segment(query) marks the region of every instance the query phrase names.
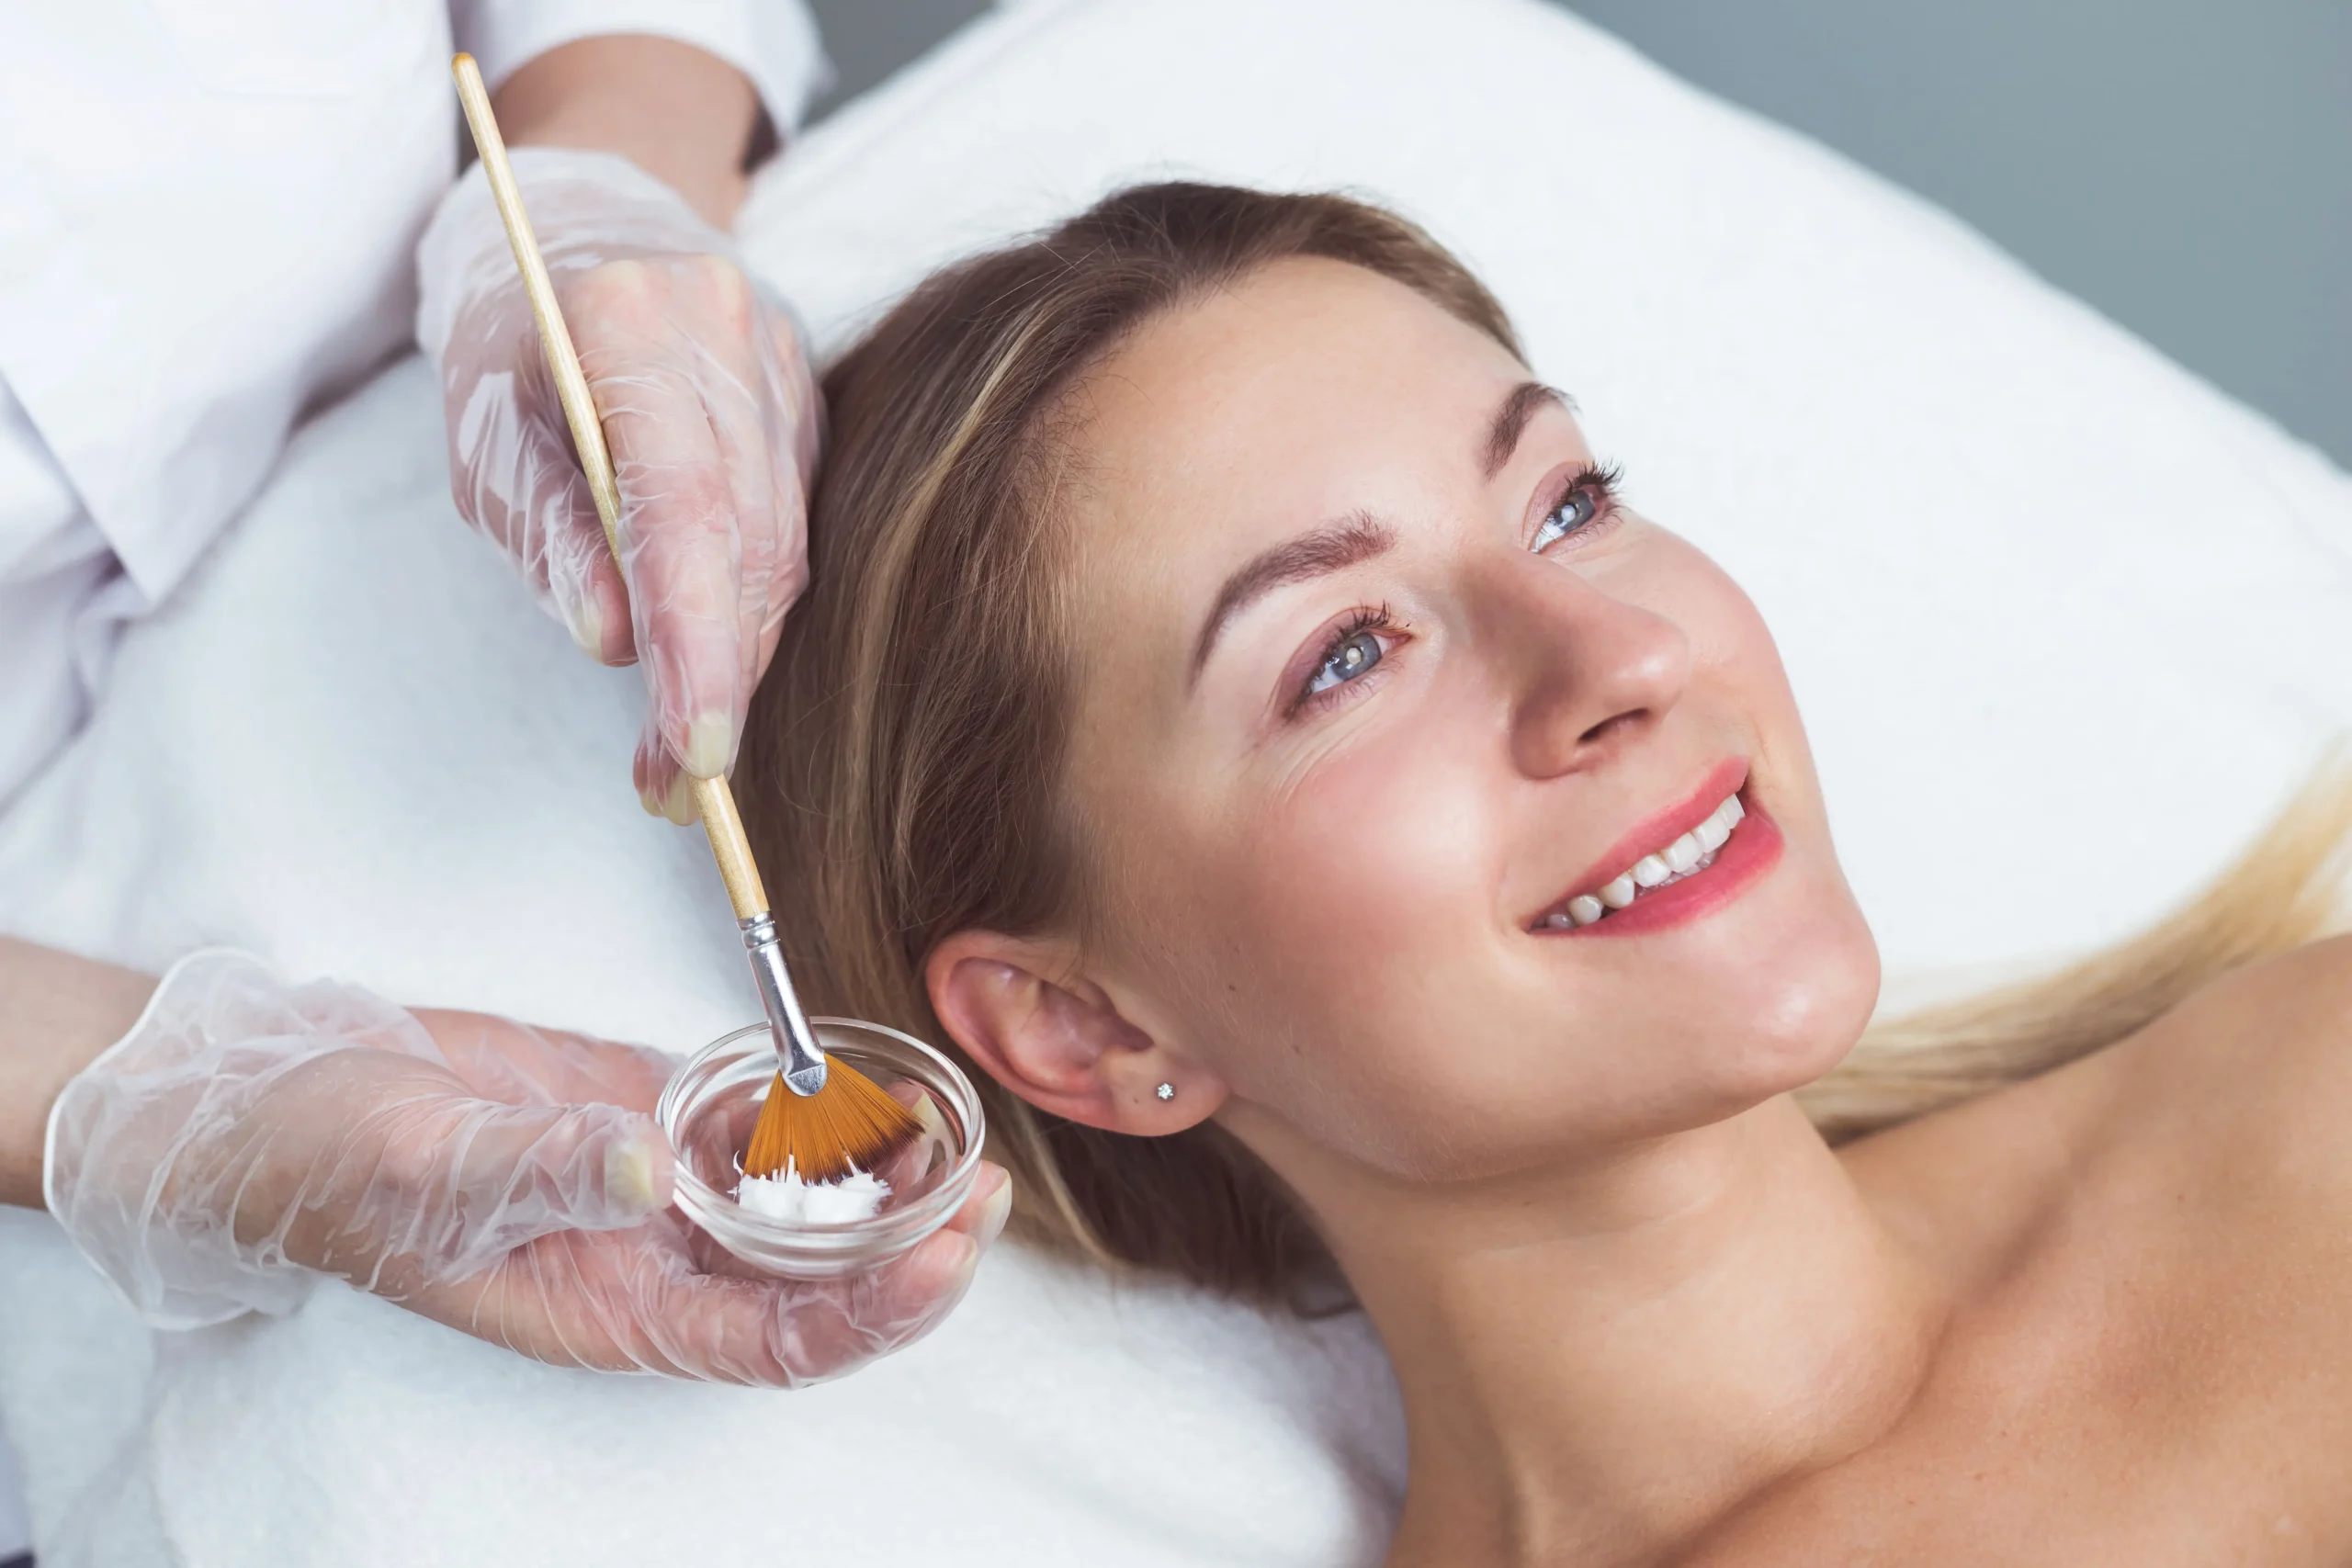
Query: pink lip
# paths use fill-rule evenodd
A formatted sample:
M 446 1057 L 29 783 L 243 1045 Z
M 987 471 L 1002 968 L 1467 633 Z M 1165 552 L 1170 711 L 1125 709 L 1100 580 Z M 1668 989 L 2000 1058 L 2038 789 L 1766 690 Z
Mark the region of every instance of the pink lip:
M 1625 909 L 1614 910 L 1591 925 L 1561 929 L 1534 924 L 1533 933 L 1549 937 L 1641 934 L 1695 920 L 1736 897 L 1776 863 L 1785 841 L 1776 824 L 1753 798 L 1742 797 L 1746 816 L 1705 872 L 1647 892 Z M 1564 908 L 1571 897 L 1595 892 L 1639 859 L 1698 826 L 1727 796 L 1745 789 L 1747 770 L 1744 759 L 1732 759 L 1718 766 L 1684 802 L 1660 812 L 1628 832 L 1575 887 L 1545 910 Z

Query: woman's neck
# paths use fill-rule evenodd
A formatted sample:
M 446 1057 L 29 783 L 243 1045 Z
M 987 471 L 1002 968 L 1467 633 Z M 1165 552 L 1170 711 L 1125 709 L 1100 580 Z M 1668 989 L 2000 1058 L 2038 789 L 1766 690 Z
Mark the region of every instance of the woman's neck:
M 1781 1098 L 1726 1122 L 1627 1150 L 1594 1166 L 1460 1188 L 1405 1188 L 1355 1169 L 1294 1172 L 1392 1354 L 1407 1400 L 1414 1474 L 1392 1562 L 1641 1563 L 1672 1559 L 1767 1488 L 1854 1453 L 1891 1427 L 1917 1393 L 1945 1312 L 1936 1291 L 1883 1229 L 1844 1168 L 1792 1103 Z

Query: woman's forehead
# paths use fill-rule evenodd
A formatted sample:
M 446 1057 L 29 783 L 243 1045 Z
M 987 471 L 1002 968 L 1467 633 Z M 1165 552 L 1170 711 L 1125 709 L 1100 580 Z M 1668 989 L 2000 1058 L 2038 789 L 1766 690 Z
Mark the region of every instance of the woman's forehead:
M 1476 476 L 1471 458 L 1499 400 L 1525 378 L 1525 370 L 1504 346 L 1401 284 L 1352 265 L 1315 257 L 1272 263 L 1230 287 L 1159 314 L 1133 334 L 1073 391 L 1069 442 L 1085 479 L 1068 499 L 1079 515 L 1080 547 L 1102 569 L 1127 567 L 1149 575 L 1156 595 L 1181 585 L 1166 575 L 1190 560 L 1204 575 L 1262 547 L 1269 536 L 1354 510 L 1428 502 L 1430 491 Z

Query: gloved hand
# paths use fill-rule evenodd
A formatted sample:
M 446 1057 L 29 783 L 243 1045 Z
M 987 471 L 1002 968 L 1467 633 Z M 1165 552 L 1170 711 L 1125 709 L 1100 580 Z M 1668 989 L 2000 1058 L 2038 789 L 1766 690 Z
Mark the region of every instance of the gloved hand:
M 789 1387 L 841 1374 L 920 1337 L 956 1303 L 1009 1209 L 1009 1185 L 992 1167 L 947 1228 L 872 1274 L 828 1282 L 773 1281 L 705 1271 L 697 1260 L 708 1244 L 669 1207 L 673 1159 L 662 1132 L 647 1114 L 673 1067 L 663 1055 L 463 1012 L 409 1012 L 358 988 L 325 981 L 289 988 L 244 954 L 198 953 L 172 968 L 131 1032 L 67 1085 L 51 1114 L 45 1168 L 47 1204 L 78 1246 L 153 1325 L 185 1328 L 298 1305 L 321 1274 L 335 1276 L 462 1330 L 548 1363 Z
M 502 547 L 585 649 L 610 665 L 643 660 L 650 705 L 633 773 L 646 807 L 682 823 L 694 819 L 680 769 L 711 778 L 729 766 L 749 698 L 774 649 L 783 615 L 805 585 L 806 496 L 820 442 L 820 401 L 794 325 L 736 265 L 729 242 L 666 186 L 616 154 L 525 147 L 513 153 L 516 177 L 601 413 L 622 502 L 616 569 L 555 396 L 513 254 L 479 164 L 450 189 L 419 245 L 419 342 L 441 371 L 454 496 L 460 514 Z

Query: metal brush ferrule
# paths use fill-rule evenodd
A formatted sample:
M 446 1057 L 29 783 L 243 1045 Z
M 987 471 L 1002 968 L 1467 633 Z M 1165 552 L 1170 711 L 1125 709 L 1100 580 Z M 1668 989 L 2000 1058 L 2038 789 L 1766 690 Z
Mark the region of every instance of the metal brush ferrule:
M 739 922 L 753 974 L 760 992 L 785 1081 L 793 1091 L 803 1096 L 814 1095 L 824 1087 L 827 1072 L 824 1056 L 813 1036 L 788 975 L 772 915 L 764 912 Z

